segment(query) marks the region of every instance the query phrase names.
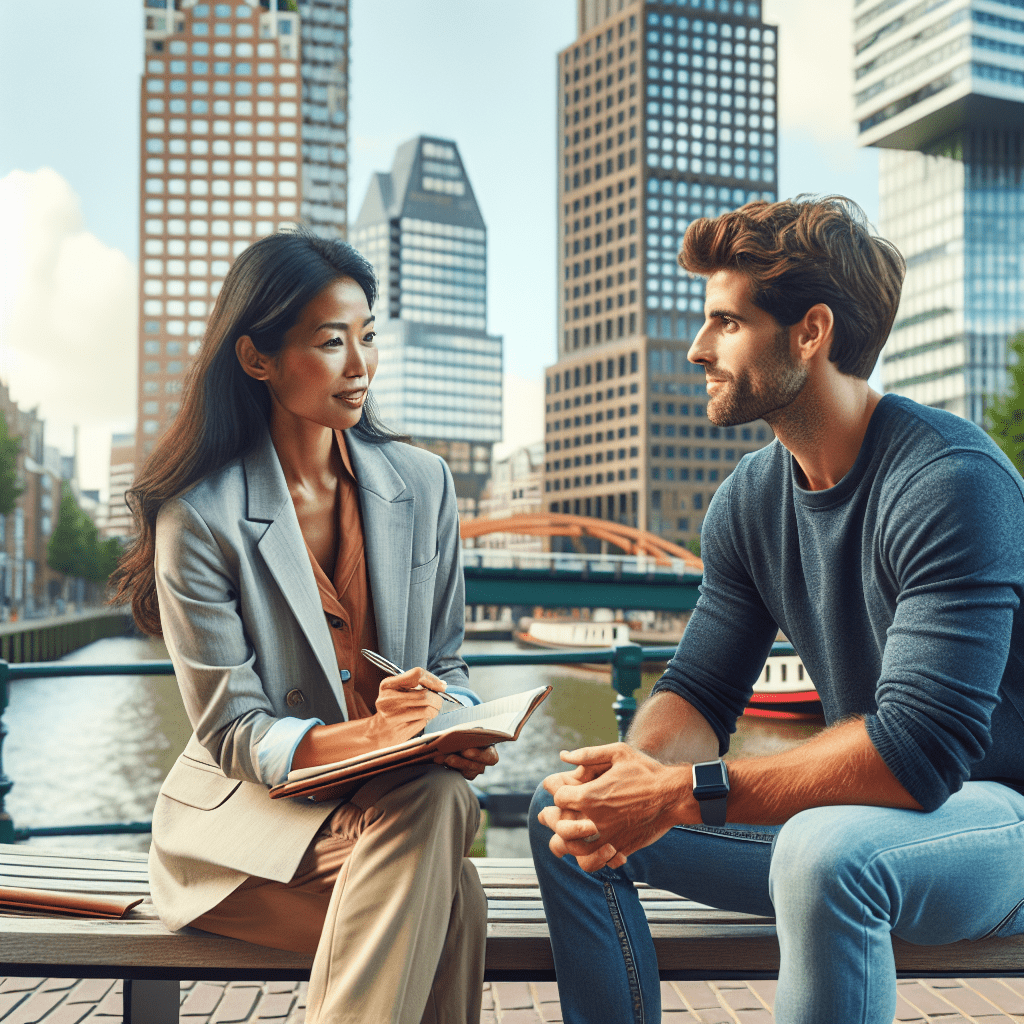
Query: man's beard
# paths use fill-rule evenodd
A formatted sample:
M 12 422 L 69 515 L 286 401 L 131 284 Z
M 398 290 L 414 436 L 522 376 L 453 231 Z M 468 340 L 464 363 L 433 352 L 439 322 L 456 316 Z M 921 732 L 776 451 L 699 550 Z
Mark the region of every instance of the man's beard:
M 789 333 L 787 328 L 781 327 L 765 362 L 754 371 L 749 368 L 734 376 L 730 375 L 718 378 L 723 381 L 719 394 L 709 396 L 707 414 L 709 421 L 718 426 L 734 426 L 762 419 L 771 422 L 772 414 L 789 406 L 801 392 L 808 378 L 808 370 L 802 363 L 793 360 L 789 352 Z

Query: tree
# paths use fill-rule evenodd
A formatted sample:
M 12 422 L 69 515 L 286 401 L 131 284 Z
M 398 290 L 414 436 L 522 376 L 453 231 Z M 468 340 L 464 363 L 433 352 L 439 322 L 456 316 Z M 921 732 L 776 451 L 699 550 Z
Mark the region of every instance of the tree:
M 699 536 L 693 538 L 688 542 L 687 546 L 690 551 L 699 558 L 701 555 L 701 541 Z
M 17 459 L 21 446 L 21 438 L 17 436 L 10 436 L 5 416 L 0 412 L 0 516 L 7 516 L 14 511 L 18 498 L 25 489 L 19 482 Z
M 1010 388 L 1006 394 L 995 398 L 985 412 L 989 424 L 988 433 L 1010 459 L 1019 472 L 1024 476 L 1024 330 L 1009 339 L 1009 349 L 1017 356 L 1015 365 L 1008 367 L 1011 378 Z
M 107 538 L 99 543 L 97 550 L 97 558 L 96 575 L 93 581 L 102 585 L 106 585 L 117 566 L 123 552 L 120 542 L 115 538 Z
M 70 577 L 88 578 L 89 569 L 86 540 L 81 519 L 85 515 L 80 508 L 69 485 L 65 483 L 63 489 L 57 524 L 49 540 L 47 550 L 47 562 L 52 569 Z
M 70 487 L 65 483 L 57 524 L 48 542 L 47 561 L 51 568 L 70 577 L 76 577 L 104 586 L 115 568 L 122 552 L 118 541 L 113 538 L 100 540 L 97 528 L 89 515 L 80 508 Z

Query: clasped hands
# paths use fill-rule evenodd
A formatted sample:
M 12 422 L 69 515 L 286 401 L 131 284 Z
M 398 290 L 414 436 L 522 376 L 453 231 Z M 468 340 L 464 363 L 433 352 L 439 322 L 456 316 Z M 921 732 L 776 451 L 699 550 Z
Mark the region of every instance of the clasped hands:
M 554 797 L 554 806 L 542 809 L 538 820 L 554 832 L 548 846 L 558 858 L 570 853 L 584 871 L 592 872 L 604 867 L 616 868 L 625 864 L 629 855 L 661 838 L 673 825 L 700 821 L 690 798 L 691 786 L 690 765 L 665 765 L 623 742 L 560 752 L 562 761 L 577 766 L 574 771 L 554 774 L 544 779 L 543 786 Z

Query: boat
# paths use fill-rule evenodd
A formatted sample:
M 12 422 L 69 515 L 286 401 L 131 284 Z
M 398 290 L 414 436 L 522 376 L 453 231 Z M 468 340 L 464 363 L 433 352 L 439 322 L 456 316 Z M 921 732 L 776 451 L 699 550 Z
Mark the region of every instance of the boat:
M 604 649 L 620 644 L 636 642 L 632 637 L 630 623 L 619 620 L 615 621 L 573 620 L 549 618 L 521 620 L 520 628 L 512 633 L 517 646 L 534 649 L 577 651 L 588 649 Z M 611 666 L 607 663 L 573 663 L 573 668 L 582 668 L 610 674 Z M 644 659 L 643 670 L 650 672 L 663 670 L 666 664 L 665 659 Z
M 771 655 L 767 660 L 753 688 L 753 695 L 743 714 L 754 717 L 796 720 L 814 720 L 824 717 L 820 698 L 799 656 L 793 654 Z
M 794 720 L 818 720 L 824 716 L 820 698 L 799 656 L 795 654 L 779 654 L 768 658 L 753 688 L 753 694 L 743 714 L 754 717 Z M 606 648 L 622 643 L 637 642 L 636 630 L 631 632 L 631 624 L 623 621 L 589 621 L 548 618 L 521 621 L 513 637 L 518 646 L 532 649 L 561 650 L 577 650 L 591 648 Z M 644 669 L 649 672 L 665 670 L 665 659 L 644 659 Z M 610 666 L 606 663 L 576 664 L 572 667 L 610 673 Z
M 521 629 L 515 633 L 515 640 L 521 646 L 533 648 L 558 649 L 602 648 L 630 642 L 630 631 L 628 623 L 620 621 L 599 622 L 574 620 L 544 619 L 533 619 L 525 631 Z

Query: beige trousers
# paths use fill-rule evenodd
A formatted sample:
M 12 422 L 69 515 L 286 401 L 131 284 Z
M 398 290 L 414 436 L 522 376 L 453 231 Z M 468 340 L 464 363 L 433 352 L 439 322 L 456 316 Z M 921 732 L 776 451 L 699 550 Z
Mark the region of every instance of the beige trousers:
M 267 946 L 315 954 L 307 999 L 306 1024 L 479 1024 L 481 1005 L 486 927 L 486 900 L 475 867 L 466 859 L 479 821 L 478 803 L 460 773 L 433 764 L 398 770 L 372 780 L 336 809 L 311 844 L 290 883 L 251 877 L 216 907 L 191 923 L 194 927 Z

